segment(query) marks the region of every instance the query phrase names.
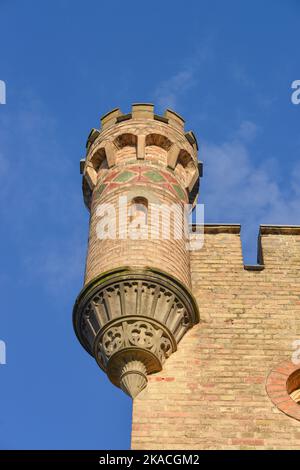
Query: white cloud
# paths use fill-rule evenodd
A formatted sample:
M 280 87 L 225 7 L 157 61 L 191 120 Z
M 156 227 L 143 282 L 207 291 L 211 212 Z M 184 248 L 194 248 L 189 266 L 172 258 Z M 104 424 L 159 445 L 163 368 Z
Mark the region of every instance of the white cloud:
M 235 63 L 231 65 L 231 71 L 233 79 L 239 84 L 244 87 L 249 88 L 254 88 L 255 84 L 252 78 L 241 64 L 240 64 Z
M 209 221 L 229 223 L 241 223 L 244 230 L 244 240 L 253 257 L 255 238 L 259 224 L 300 224 L 300 191 L 299 187 L 300 169 L 300 164 L 295 166 L 284 186 L 280 185 L 275 173 L 269 170 L 268 166 L 255 163 L 252 157 L 250 143 L 255 137 L 259 130 L 253 122 L 243 122 L 233 137 L 222 143 L 204 142 L 201 151 L 205 163 L 200 200 L 205 203 L 206 217 Z
M 171 78 L 160 83 L 154 93 L 155 101 L 157 104 L 163 108 L 176 108 L 178 99 L 180 95 L 181 95 L 189 89 L 194 85 L 196 81 L 194 76 L 197 69 L 191 67 L 190 69 L 186 70 L 180 71 Z
M 0 188 L 1 205 L 0 212 L 4 236 L 8 237 L 13 246 L 16 258 L 20 264 L 19 283 L 38 284 L 52 294 L 59 294 L 62 299 L 66 292 L 82 281 L 83 274 L 87 227 L 82 220 L 84 213 L 79 210 L 83 206 L 79 180 L 74 181 L 74 165 L 78 170 L 78 160 L 68 153 L 68 142 L 57 142 L 58 123 L 39 102 L 33 99 L 23 99 L 17 110 L 5 112 L 1 117 L 0 136 L 0 174 L 3 178 Z
M 211 45 L 212 40 L 210 36 L 209 36 L 203 40 L 203 41 L 193 56 L 189 56 L 172 76 L 167 79 L 161 81 L 157 86 L 153 94 L 155 103 L 162 108 L 171 108 L 173 109 L 177 107 L 180 100 L 185 94 L 189 90 L 198 83 L 200 72 L 201 74 L 201 66 L 205 64 L 213 55 L 213 51 Z
M 237 132 L 237 137 L 241 140 L 242 140 L 250 142 L 255 139 L 259 131 L 258 127 L 252 122 L 247 120 L 246 120 L 241 123 L 240 127 Z

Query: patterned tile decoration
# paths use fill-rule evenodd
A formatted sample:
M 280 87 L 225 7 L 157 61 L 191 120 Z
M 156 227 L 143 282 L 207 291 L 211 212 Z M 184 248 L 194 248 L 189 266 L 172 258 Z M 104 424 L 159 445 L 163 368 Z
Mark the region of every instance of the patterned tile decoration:
M 115 182 L 123 182 L 125 183 L 129 181 L 132 177 L 136 175 L 135 173 L 131 171 L 125 170 L 126 171 L 121 171 L 114 179 Z
M 149 185 L 156 186 L 167 190 L 178 197 L 184 202 L 187 202 L 187 193 L 182 188 L 175 177 L 167 171 L 154 169 L 148 167 L 136 165 L 132 165 L 129 169 L 117 169 L 110 171 L 99 180 L 97 188 L 97 196 L 99 196 L 123 185 Z
M 161 173 L 155 170 L 151 170 L 143 173 L 144 175 L 145 176 L 149 178 L 152 182 L 160 182 L 165 181 L 165 180 Z
M 101 183 L 97 188 L 97 195 L 98 197 L 102 194 L 105 189 L 107 185 L 103 183 Z
M 185 196 L 184 192 L 180 186 L 176 184 L 175 186 L 174 184 L 172 185 L 180 199 L 184 199 L 185 197 Z

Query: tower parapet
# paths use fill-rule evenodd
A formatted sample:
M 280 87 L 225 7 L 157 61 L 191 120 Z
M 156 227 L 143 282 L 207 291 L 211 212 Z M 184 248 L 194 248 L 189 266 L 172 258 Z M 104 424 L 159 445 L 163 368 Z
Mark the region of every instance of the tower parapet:
M 123 114 L 117 108 L 101 118 L 101 130 L 93 129 L 88 136 L 86 159 L 81 161 L 84 201 L 90 212 L 90 229 L 84 288 L 77 298 L 74 309 L 74 328 L 81 343 L 107 374 L 112 382 L 134 398 L 147 385 L 147 375 L 160 371 L 165 360 L 175 351 L 182 337 L 199 319 L 197 305 L 191 293 L 190 263 L 185 228 L 186 205 L 191 207 L 196 203 L 202 166 L 197 159 L 198 145 L 193 132 L 185 132 L 183 119 L 173 111 L 167 110 L 163 116 L 156 115 L 152 104 L 134 104 L 130 114 Z

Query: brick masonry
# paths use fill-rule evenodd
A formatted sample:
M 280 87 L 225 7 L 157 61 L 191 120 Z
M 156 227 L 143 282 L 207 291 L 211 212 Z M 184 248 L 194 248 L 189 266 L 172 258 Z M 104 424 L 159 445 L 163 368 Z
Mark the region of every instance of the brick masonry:
M 148 387 L 134 400 L 132 424 L 132 449 L 300 449 L 300 404 L 292 403 L 294 412 L 281 402 L 287 400 L 286 381 L 290 373 L 298 368 L 291 363 L 294 340 L 300 339 L 300 280 L 299 275 L 300 253 L 300 227 L 261 227 L 261 255 L 262 269 L 244 268 L 238 226 L 206 226 L 204 244 L 201 250 L 191 253 L 192 290 L 198 302 L 201 321 L 183 339 L 176 352 L 167 361 L 162 372 L 150 377 Z

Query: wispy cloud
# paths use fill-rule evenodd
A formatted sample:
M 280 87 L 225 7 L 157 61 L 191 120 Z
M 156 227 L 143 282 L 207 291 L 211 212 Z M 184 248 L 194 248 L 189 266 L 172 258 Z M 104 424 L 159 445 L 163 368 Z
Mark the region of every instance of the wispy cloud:
M 196 67 L 192 67 L 189 69 L 180 71 L 170 78 L 160 83 L 154 93 L 155 101 L 160 106 L 163 108 L 176 108 L 179 97 L 181 96 L 188 90 L 196 83 L 195 75 L 196 71 Z
M 176 108 L 181 98 L 183 98 L 186 93 L 198 83 L 201 72 L 201 67 L 213 56 L 212 39 L 209 35 L 202 43 L 195 52 L 193 56 L 189 56 L 185 61 L 184 60 L 172 76 L 159 82 L 153 93 L 154 101 L 162 108 Z
M 279 178 L 266 161 L 261 164 L 255 163 L 251 153 L 251 144 L 260 130 L 253 122 L 243 121 L 232 138 L 220 143 L 204 142 L 202 148 L 202 154 L 205 161 L 205 178 L 203 178 L 202 196 L 201 200 L 206 206 L 206 215 L 210 221 L 219 222 L 230 222 L 241 223 L 244 228 L 244 240 L 248 250 L 248 255 L 253 257 L 255 246 L 255 237 L 260 223 L 279 224 L 300 224 L 300 191 L 299 187 L 300 169 L 300 163 L 294 167 L 284 185 L 280 185 Z
M 57 130 L 60 123 L 35 99 L 22 98 L 22 106 L 12 112 L 8 110 L 1 116 L 0 135 L 0 173 L 2 180 L 0 191 L 1 202 L 0 209 L 4 238 L 8 237 L 13 247 L 13 254 L 19 267 L 19 283 L 38 283 L 51 294 L 59 294 L 62 298 L 65 292 L 82 279 L 83 274 L 86 227 L 80 223 L 80 213 L 79 209 L 82 205 L 80 190 L 77 186 L 78 180 L 74 181 L 74 166 L 78 167 L 78 161 L 73 162 L 66 143 L 57 141 Z
M 253 88 L 255 87 L 255 83 L 253 79 L 250 75 L 241 64 L 234 63 L 231 67 L 232 78 L 239 84 L 247 88 Z

